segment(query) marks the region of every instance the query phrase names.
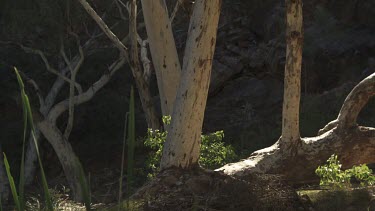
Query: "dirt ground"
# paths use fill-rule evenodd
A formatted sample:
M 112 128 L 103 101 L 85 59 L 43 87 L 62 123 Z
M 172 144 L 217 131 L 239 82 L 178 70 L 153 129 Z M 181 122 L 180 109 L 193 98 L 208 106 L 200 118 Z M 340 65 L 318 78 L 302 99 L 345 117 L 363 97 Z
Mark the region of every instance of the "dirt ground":
M 252 175 L 245 178 L 234 178 L 221 173 L 198 168 L 190 171 L 185 171 L 177 169 L 170 169 L 162 172 L 154 179 L 146 184 L 135 193 L 129 200 L 122 205 L 125 210 L 188 210 L 207 210 L 211 211 L 218 210 L 234 210 L 238 211 L 243 210 L 307 210 L 308 208 L 302 203 L 295 190 L 284 181 L 281 176 L 273 175 Z M 118 207 L 113 209 L 115 211 Z

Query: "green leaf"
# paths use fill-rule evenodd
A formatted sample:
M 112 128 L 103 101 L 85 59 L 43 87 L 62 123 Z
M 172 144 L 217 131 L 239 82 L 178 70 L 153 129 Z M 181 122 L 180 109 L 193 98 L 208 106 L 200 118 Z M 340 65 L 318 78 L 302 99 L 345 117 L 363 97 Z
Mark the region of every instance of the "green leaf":
M 35 136 L 35 125 L 34 127 L 32 112 L 30 104 L 28 97 L 25 92 L 24 87 L 24 85 L 21 77 L 17 69 L 18 68 L 14 68 L 15 73 L 17 77 L 18 83 L 21 90 L 21 96 L 23 105 L 24 113 L 24 121 L 27 120 L 27 123 L 23 123 L 26 127 L 28 122 L 31 128 L 31 133 L 32 137 L 35 147 L 38 159 L 38 163 L 39 163 L 42 180 L 42 184 L 46 203 L 48 211 L 52 211 L 53 209 L 52 201 L 48 187 L 48 185 L 44 171 L 42 163 L 40 156 L 37 140 Z M 20 181 L 20 185 L 24 186 L 24 181 L 22 181 L 22 184 Z M 24 155 L 22 155 L 23 157 L 22 161 L 23 159 L 24 161 Z M 23 197 L 25 196 L 22 196 L 22 200 L 24 200 Z M 22 192 L 24 191 L 22 186 Z M 23 168 L 23 165 L 20 167 Z M 23 176 L 23 172 L 21 172 L 22 174 Z M 22 208 L 21 206 L 20 204 L 20 208 Z
M 135 141 L 135 115 L 134 94 L 134 90 L 132 86 L 131 88 L 130 97 L 129 108 L 128 129 L 128 156 L 127 177 L 128 184 L 127 185 L 127 194 L 130 194 L 130 188 L 132 184 L 133 180 L 134 161 Z
M 22 211 L 21 208 L 20 202 L 19 199 L 19 195 L 18 197 L 16 186 L 13 178 L 11 174 L 10 167 L 9 163 L 5 154 L 6 153 L 3 153 L 4 157 L 4 162 L 8 179 L 10 186 L 13 198 L 16 208 L 18 211 Z

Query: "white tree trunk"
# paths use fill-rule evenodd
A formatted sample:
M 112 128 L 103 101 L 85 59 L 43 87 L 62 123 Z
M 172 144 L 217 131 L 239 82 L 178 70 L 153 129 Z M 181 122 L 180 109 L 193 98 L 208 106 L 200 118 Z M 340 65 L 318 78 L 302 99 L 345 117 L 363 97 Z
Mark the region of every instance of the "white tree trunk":
M 165 0 L 156 1 L 142 0 L 142 6 L 144 19 L 148 36 L 148 39 L 153 62 L 157 78 L 158 86 L 160 97 L 162 112 L 164 116 L 172 114 L 174 102 L 175 101 L 178 85 L 180 81 L 181 68 L 173 35 L 171 23 L 169 18 Z
M 282 134 L 280 144 L 286 144 L 295 148 L 296 148 L 300 140 L 299 121 L 300 99 L 300 94 L 301 90 L 300 86 L 302 57 L 303 33 L 302 0 L 286 0 L 286 20 L 287 24 L 286 33 L 286 41 L 287 45 L 285 70 L 284 89 L 284 94 L 282 128 Z
M 372 74 L 357 85 L 351 92 L 346 99 L 338 116 L 338 119 L 334 121 L 334 124 L 329 123 L 324 129 L 320 130 L 321 135 L 309 138 L 303 138 L 299 146 L 294 154 L 290 154 L 287 150 L 283 150 L 278 142 L 271 147 L 254 152 L 250 157 L 237 163 L 228 164 L 218 169 L 218 171 L 222 171 L 227 174 L 237 176 L 244 176 L 253 172 L 260 173 L 273 173 L 285 175 L 288 180 L 295 182 L 304 182 L 317 179 L 314 172 L 317 167 L 323 164 L 333 153 L 337 154 L 344 168 L 348 168 L 352 166 L 367 163 L 375 163 L 375 157 L 373 156 L 375 152 L 375 128 L 357 126 L 356 119 L 361 110 L 367 103 L 370 98 L 375 96 L 375 74 Z
M 195 0 L 193 13 L 189 28 L 188 38 L 185 51 L 182 75 L 180 84 L 178 90 L 172 116 L 172 122 L 164 148 L 161 163 L 161 168 L 164 169 L 171 167 L 189 168 L 197 165 L 199 154 L 201 138 L 201 133 L 210 79 L 212 62 L 216 43 L 216 36 L 219 18 L 221 2 L 220 0 Z

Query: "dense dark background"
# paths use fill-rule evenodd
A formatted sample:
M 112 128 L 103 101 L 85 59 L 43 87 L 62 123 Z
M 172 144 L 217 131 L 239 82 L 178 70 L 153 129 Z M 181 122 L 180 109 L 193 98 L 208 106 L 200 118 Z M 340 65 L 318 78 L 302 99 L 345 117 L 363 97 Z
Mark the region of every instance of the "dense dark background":
M 241 157 L 245 157 L 255 150 L 268 146 L 276 141 L 280 135 L 285 49 L 284 32 L 285 24 L 283 1 L 273 0 L 224 0 L 219 28 L 209 96 L 203 129 L 204 133 L 225 130 L 225 141 L 232 144 Z M 304 27 L 305 34 L 302 77 L 301 136 L 314 136 L 320 128 L 336 117 L 343 101 L 354 85 L 365 76 L 375 71 L 375 0 L 310 0 L 304 2 Z M 47 72 L 39 56 L 26 53 L 17 46 L 5 42 L 10 41 L 43 50 L 53 66 L 58 64 L 60 41 L 64 40 L 65 45 L 71 55 L 77 54 L 77 50 L 74 40 L 67 35 L 67 26 L 80 35 L 82 42 L 88 39 L 88 35 L 98 31 L 97 27 L 74 0 L 40 0 L 36 1 L 4 0 L 0 2 L 0 103 L 0 141 L 14 166 L 18 163 L 22 134 L 22 114 L 18 96 L 18 87 L 11 67 L 16 66 L 27 75 L 37 81 L 45 94 L 56 77 Z M 134 84 L 129 68 L 125 66 L 113 78 L 91 101 L 76 108 L 76 116 L 70 141 L 83 163 L 85 169 L 95 175 L 105 174 L 107 178 L 116 178 L 120 160 L 124 118 L 127 108 L 130 86 Z M 97 48 L 93 49 L 87 57 L 77 79 L 85 89 L 99 77 L 109 64 L 117 58 L 117 52 L 104 35 L 99 39 Z M 106 13 L 106 21 L 108 25 L 120 22 L 112 30 L 121 37 L 127 33 L 126 21 L 122 21 L 119 13 L 112 0 L 90 1 L 99 14 Z M 173 25 L 178 49 L 182 57 L 188 22 L 189 6 L 187 3 L 180 11 Z M 58 161 L 51 147 L 42 140 L 43 156 L 48 159 L 49 174 L 61 176 L 63 171 L 56 165 Z M 370 126 L 375 126 L 374 99 L 360 115 L 360 123 Z M 137 101 L 137 137 L 145 136 L 146 126 L 139 101 Z M 137 155 L 137 166 L 141 169 L 146 153 L 140 140 Z M 34 109 L 39 106 L 31 87 L 27 87 Z M 152 92 L 158 102 L 156 83 L 154 74 Z M 68 88 L 66 86 L 60 99 L 66 98 Z M 66 115 L 59 119 L 60 125 L 65 125 Z M 145 39 L 145 32 L 141 29 L 140 33 Z M 171 0 L 167 2 L 172 6 L 175 1 Z

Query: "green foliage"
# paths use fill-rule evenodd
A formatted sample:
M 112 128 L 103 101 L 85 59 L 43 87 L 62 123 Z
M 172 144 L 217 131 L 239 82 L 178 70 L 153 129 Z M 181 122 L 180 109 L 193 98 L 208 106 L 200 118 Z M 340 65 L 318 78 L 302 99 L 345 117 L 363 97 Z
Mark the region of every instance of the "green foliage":
M 167 136 L 167 131 L 153 130 L 149 128 L 147 132 L 147 136 L 143 144 L 153 150 L 149 155 L 146 161 L 146 167 L 152 172 L 148 174 L 148 178 L 150 178 L 154 177 L 159 170 L 159 165 L 161 158 L 163 149 L 163 145 L 166 140 Z
M 342 165 L 340 163 L 337 157 L 338 156 L 334 154 L 327 160 L 327 164 L 318 167 L 315 172 L 320 178 L 320 186 L 327 186 L 335 188 L 342 188 L 351 186 L 351 179 L 354 178 L 359 181 L 362 186 L 375 184 L 375 176 L 372 175 L 372 170 L 368 168 L 367 164 L 363 164 L 359 166 L 354 166 L 350 169 L 344 170 L 346 171 L 341 170 Z
M 375 177 L 372 173 L 372 170 L 365 164 L 363 164 L 359 166 L 354 166 L 350 169 L 346 170 L 349 174 L 357 180 L 359 181 L 362 186 L 370 186 L 375 184 Z
M 17 76 L 17 80 L 21 90 L 21 97 L 24 111 L 24 115 L 25 121 L 26 119 L 29 124 L 31 129 L 31 133 L 34 143 L 40 168 L 41 175 L 42 179 L 42 184 L 44 192 L 46 203 L 48 210 L 53 210 L 53 208 L 50 193 L 49 194 L 48 186 L 41 159 L 40 156 L 38 145 L 35 135 L 35 127 L 33 121 L 33 117 L 31 108 L 29 100 L 24 89 L 24 85 L 21 77 L 16 68 L 14 68 L 16 76 Z M 21 175 L 20 178 L 24 178 L 24 175 Z M 26 122 L 23 126 L 27 126 Z M 23 195 L 21 199 L 25 198 L 24 197 Z M 24 158 L 24 155 L 22 155 L 22 158 Z M 23 186 L 21 190 L 23 191 Z M 25 205 L 21 205 L 23 206 L 22 209 Z M 23 129 L 26 130 L 26 128 Z M 25 114 L 26 111 L 26 116 Z M 21 169 L 23 168 L 22 166 Z
M 5 154 L 4 152 L 4 163 L 6 170 L 6 171 L 10 186 L 13 198 L 16 208 L 19 211 L 21 211 L 21 207 L 19 199 L 19 195 L 18 195 L 15 183 L 10 171 L 10 166 Z
M 238 157 L 234 151 L 234 148 L 230 145 L 225 145 L 223 141 L 224 135 L 224 131 L 219 131 L 206 135 L 202 135 L 201 138 L 202 142 L 199 163 L 202 167 L 210 169 L 214 169 L 223 165 L 227 163 L 235 161 Z M 153 150 L 147 158 L 146 165 L 152 172 L 147 176 L 151 179 L 159 170 L 159 166 L 162 154 L 164 142 L 166 141 L 167 135 L 167 131 L 164 131 L 148 129 L 146 138 L 143 144 Z M 171 116 L 165 116 L 162 118 L 164 125 L 169 125 L 171 122 Z
M 204 135 L 201 136 L 202 141 L 200 155 L 199 163 L 205 168 L 211 169 L 215 169 L 227 163 L 235 161 L 237 158 L 236 152 L 235 154 L 234 149 L 231 145 L 224 145 L 223 139 L 224 137 L 224 131 L 217 131 L 215 132 L 210 134 Z

